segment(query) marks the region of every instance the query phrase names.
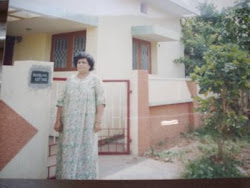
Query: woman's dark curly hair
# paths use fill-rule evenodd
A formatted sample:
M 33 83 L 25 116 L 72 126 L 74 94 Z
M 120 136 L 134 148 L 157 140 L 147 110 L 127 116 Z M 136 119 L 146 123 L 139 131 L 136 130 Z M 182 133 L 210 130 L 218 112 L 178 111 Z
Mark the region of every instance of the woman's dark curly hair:
M 86 59 L 90 67 L 89 71 L 90 71 L 94 70 L 94 66 L 95 62 L 92 56 L 86 52 L 77 52 L 74 57 L 74 66 L 77 67 L 77 63 L 79 59 Z

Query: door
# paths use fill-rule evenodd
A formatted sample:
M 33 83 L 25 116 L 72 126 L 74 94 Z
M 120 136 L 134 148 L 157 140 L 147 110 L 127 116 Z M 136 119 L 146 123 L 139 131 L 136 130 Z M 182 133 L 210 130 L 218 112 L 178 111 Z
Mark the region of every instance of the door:
M 133 59 L 133 70 L 148 70 L 149 73 L 151 73 L 151 46 L 150 42 L 133 38 L 133 53 L 132 51 Z

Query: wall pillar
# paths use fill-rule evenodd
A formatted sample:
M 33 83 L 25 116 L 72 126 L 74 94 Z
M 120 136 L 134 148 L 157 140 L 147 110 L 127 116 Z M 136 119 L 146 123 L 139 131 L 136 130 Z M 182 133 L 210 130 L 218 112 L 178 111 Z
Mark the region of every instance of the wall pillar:
M 48 142 L 51 111 L 50 109 L 53 73 L 53 62 L 25 61 L 16 61 L 13 66 L 3 66 L 1 96 L 1 100 L 15 112 L 36 129 L 37 133 L 27 142 L 20 149 L 1 171 L 0 176 L 2 178 L 14 178 L 47 179 Z M 10 127 L 10 131 L 13 127 L 11 125 L 16 126 L 20 129 L 26 126 L 21 126 L 21 122 L 17 122 L 6 126 Z M 15 134 L 7 134 L 9 135 L 2 138 L 7 138 L 12 142 L 11 137 L 16 138 L 13 140 L 19 139 Z M 5 119 L 11 120 L 13 115 L 9 109 Z M 17 146 L 14 141 L 11 147 L 4 149 L 8 152 Z M 27 129 L 23 128 L 23 129 L 19 131 L 24 133 L 20 136 L 26 136 Z M 27 139 L 25 138 L 19 138 L 22 139 Z M 16 122 L 15 119 L 12 120 Z M 6 121 L 1 121 L 2 123 Z
M 139 154 L 141 154 L 146 151 L 150 149 L 151 134 L 150 129 L 150 120 L 149 101 L 148 82 L 148 72 L 143 70 L 138 70 L 138 150 Z

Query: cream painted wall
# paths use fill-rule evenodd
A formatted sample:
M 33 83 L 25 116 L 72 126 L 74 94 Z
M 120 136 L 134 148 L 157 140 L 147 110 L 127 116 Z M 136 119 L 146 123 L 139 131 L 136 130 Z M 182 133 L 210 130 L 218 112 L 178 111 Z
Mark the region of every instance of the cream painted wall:
M 15 45 L 13 57 L 13 61 L 20 60 L 35 60 L 46 61 L 50 61 L 51 45 L 52 41 L 51 38 L 51 34 L 44 33 L 40 33 L 38 34 L 24 35 L 22 40 L 20 43 L 16 43 Z M 86 51 L 88 51 L 96 60 L 97 58 L 97 32 L 98 28 L 94 27 L 89 27 L 88 29 L 87 27 L 86 46 Z M 54 76 L 57 77 L 66 77 L 66 78 L 73 74 L 74 74 L 78 73 L 75 71 L 69 71 L 65 72 L 55 72 Z
M 178 18 L 174 18 L 166 17 L 162 19 L 151 18 L 147 16 L 142 15 L 140 16 L 110 16 L 100 17 L 99 21 L 98 32 L 97 57 L 97 74 L 101 75 L 103 78 L 116 79 L 129 78 L 132 67 L 132 40 L 131 27 L 138 25 L 150 25 L 157 24 L 168 29 L 180 34 L 180 27 Z M 180 42 L 160 42 L 160 48 L 157 42 L 152 42 L 152 66 L 153 74 L 158 74 L 163 75 L 169 77 L 175 77 L 177 78 L 184 77 L 184 66 L 173 63 L 174 59 L 183 56 L 183 48 Z
M 1 95 L 1 99 L 13 109 L 21 116 L 39 131 L 35 135 L 19 152 L 4 168 L 0 173 L 0 178 L 10 178 L 43 179 L 47 178 L 47 168 L 48 146 L 48 141 L 50 117 L 51 87 L 42 89 L 36 89 L 28 87 L 29 79 L 29 71 L 32 65 L 42 65 L 50 68 L 53 74 L 53 67 L 52 63 L 48 62 L 24 61 L 16 61 L 14 66 L 3 66 L 3 73 Z
M 96 61 L 96 63 L 98 63 L 97 58 L 97 52 L 98 36 L 98 27 L 88 27 L 86 31 L 86 51 L 91 54 Z
M 132 40 L 130 24 L 126 18 L 122 17 L 100 17 L 100 24 L 98 27 L 98 38 L 97 53 L 98 51 L 97 60 L 97 64 L 96 68 L 97 74 L 101 76 L 106 79 L 121 79 L 128 78 L 131 72 L 132 68 Z
M 186 79 L 172 79 L 159 77 L 153 76 L 149 76 L 149 105 L 152 106 L 181 103 L 185 102 L 189 102 L 193 101 L 193 100 L 190 93 L 186 83 Z
M 179 42 L 174 41 L 172 42 L 162 42 L 158 43 L 157 51 L 158 55 L 158 68 L 157 75 L 170 78 L 184 78 L 185 76 L 185 68 L 183 64 L 175 63 L 173 61 L 178 58 L 183 56 L 184 54 L 184 49 L 183 45 Z
M 138 155 L 139 150 L 138 149 L 138 71 L 132 71 L 130 78 L 131 90 L 132 92 L 130 96 L 130 134 L 132 141 L 130 145 L 131 150 L 131 154 L 136 155 Z
M 136 10 L 136 14 L 126 13 L 129 15 L 117 16 L 99 16 L 99 23 L 98 27 L 87 27 L 86 51 L 93 55 L 96 61 L 95 72 L 104 79 L 123 79 L 129 78 L 132 70 L 132 42 L 131 27 L 141 25 L 151 25 L 156 24 L 166 28 L 180 35 L 180 31 L 179 18 L 173 17 L 158 9 L 149 5 L 148 8 L 148 14 L 144 14 L 140 13 L 140 1 L 118 2 L 113 2 L 115 6 L 119 6 L 124 10 L 129 7 L 121 7 L 124 3 Z M 40 34 L 24 35 L 22 42 L 16 43 L 13 60 L 37 60 L 50 61 L 51 42 L 51 34 L 41 33 Z M 171 46 L 172 42 L 167 45 L 162 45 L 160 50 L 164 53 L 159 53 L 158 42 L 152 42 L 152 73 L 163 75 L 170 77 L 184 77 L 184 66 L 178 66 L 171 61 L 179 55 L 184 55 L 180 52 L 178 55 L 179 49 L 184 50 L 176 46 Z M 76 72 L 55 72 L 55 77 L 67 77 Z M 176 56 L 170 58 L 168 55 L 165 60 L 166 54 L 176 54 Z
M 14 47 L 13 62 L 15 61 L 26 60 L 48 61 L 50 61 L 51 41 L 51 35 L 46 33 L 41 33 L 37 34 L 33 34 L 27 35 L 22 36 L 22 41 L 20 42 L 16 42 Z

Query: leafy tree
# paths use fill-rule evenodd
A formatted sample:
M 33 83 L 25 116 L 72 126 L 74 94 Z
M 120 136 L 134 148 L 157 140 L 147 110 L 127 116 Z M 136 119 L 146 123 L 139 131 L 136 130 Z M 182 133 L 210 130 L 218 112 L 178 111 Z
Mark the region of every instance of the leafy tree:
M 184 58 L 180 58 L 175 60 L 176 63 L 183 63 L 185 66 L 185 70 L 186 76 L 190 76 L 190 75 L 194 70 L 195 66 L 201 66 L 206 62 L 203 58 L 204 54 L 208 49 L 210 45 L 218 43 L 218 37 L 219 29 L 215 25 L 220 19 L 218 11 L 216 11 L 214 5 L 205 3 L 199 5 L 199 7 L 201 12 L 201 16 L 199 16 L 192 18 L 186 19 L 186 23 L 182 27 L 182 33 L 183 35 L 181 40 L 185 47 L 184 54 L 185 54 Z
M 221 24 L 220 27 L 220 43 L 233 43 L 238 44 L 241 49 L 249 52 L 250 50 L 250 32 L 249 34 L 250 28 L 250 10 L 249 5 L 250 7 L 250 2 L 249 0 L 247 1 L 243 1 L 239 3 L 234 7 L 228 10 L 224 10 L 220 18 L 219 24 Z
M 247 131 L 244 129 L 247 119 L 243 111 L 239 111 L 235 106 L 237 100 L 239 99 L 241 90 L 245 91 L 250 88 L 249 82 L 250 74 L 250 60 L 247 53 L 239 49 L 238 45 L 232 44 L 225 44 L 223 45 L 215 45 L 211 46 L 204 56 L 205 64 L 200 67 L 196 66 L 194 73 L 190 76 L 199 83 L 200 89 L 200 93 L 206 95 L 210 92 L 217 94 L 204 99 L 198 96 L 198 101 L 200 106 L 199 110 L 208 114 L 205 120 L 205 125 L 214 129 L 214 134 L 217 138 L 218 144 L 218 157 L 223 158 L 223 145 L 225 140 L 233 136 L 241 136 Z
M 199 8 L 201 12 L 201 15 L 196 17 L 186 19 L 186 23 L 182 25 L 182 33 L 183 35 L 181 40 L 185 47 L 184 54 L 184 58 L 180 58 L 175 60 L 176 63 L 183 63 L 185 66 L 186 76 L 190 76 L 190 75 L 194 70 L 195 66 L 201 66 L 205 63 L 205 59 L 203 59 L 204 53 L 208 50 L 211 45 L 219 45 L 227 43 L 231 43 L 238 44 L 241 50 L 250 51 L 250 38 L 249 29 L 250 19 L 249 15 L 250 15 L 249 1 L 243 1 L 232 8 L 223 10 L 220 14 L 216 9 L 213 4 L 203 3 L 199 4 Z
M 223 10 L 221 13 L 215 10 L 214 6 L 206 3 L 200 4 L 201 15 L 193 18 L 186 19 L 186 23 L 182 25 L 182 31 L 183 35 L 182 40 L 185 46 L 185 57 L 176 60 L 176 62 L 184 63 L 186 67 L 186 75 L 192 77 L 192 79 L 198 83 L 200 87 L 200 94 L 206 95 L 213 93 L 212 96 L 205 98 L 197 97 L 199 104 L 198 110 L 206 114 L 205 125 L 210 127 L 213 130 L 218 142 L 218 157 L 223 158 L 223 144 L 225 140 L 231 136 L 241 136 L 247 131 L 244 129 L 247 120 L 246 115 L 246 105 L 243 101 L 245 94 L 250 88 L 250 71 L 249 50 L 250 46 L 249 41 L 249 36 L 250 10 L 248 1 L 242 1 L 232 8 Z

